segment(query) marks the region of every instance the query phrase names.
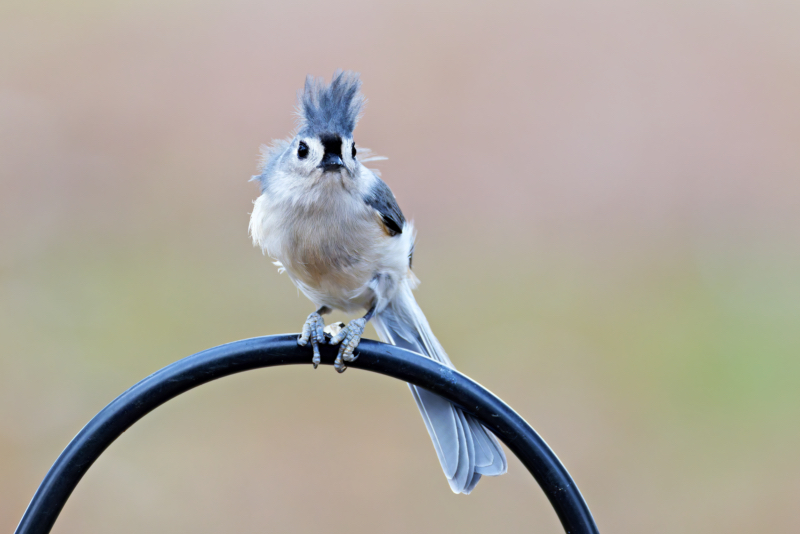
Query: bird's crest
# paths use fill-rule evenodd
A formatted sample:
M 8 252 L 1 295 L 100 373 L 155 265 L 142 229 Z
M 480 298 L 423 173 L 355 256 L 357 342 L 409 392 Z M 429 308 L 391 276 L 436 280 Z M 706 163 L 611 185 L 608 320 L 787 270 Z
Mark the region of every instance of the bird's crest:
M 336 70 L 330 84 L 326 84 L 322 78 L 315 78 L 311 75 L 307 76 L 304 89 L 299 96 L 298 114 L 299 118 L 299 132 L 304 135 L 316 135 L 324 133 L 336 133 L 343 137 L 351 137 L 366 100 L 360 92 L 361 81 L 357 72 Z

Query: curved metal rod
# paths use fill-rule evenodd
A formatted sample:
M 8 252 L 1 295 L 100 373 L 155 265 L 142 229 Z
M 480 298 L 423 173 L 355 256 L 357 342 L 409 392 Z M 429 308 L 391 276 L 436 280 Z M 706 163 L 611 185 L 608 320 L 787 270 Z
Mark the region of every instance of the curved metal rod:
M 82 477 L 105 449 L 126 430 L 148 413 L 173 398 L 199 385 L 233 374 L 258 368 L 292 364 L 311 364 L 311 350 L 297 345 L 297 335 L 278 335 L 243 340 L 212 348 L 180 360 L 147 377 L 123 393 L 96 415 L 74 438 L 54 463 L 33 497 L 16 530 L 16 534 L 48 534 L 67 500 Z M 379 373 L 425 388 L 447 399 L 473 415 L 492 431 L 522 462 L 535 478 L 549 499 L 568 534 L 598 534 L 597 528 L 586 503 L 567 471 L 544 441 L 516 412 L 490 392 L 466 376 L 425 357 L 390 345 L 363 339 L 357 349 L 359 358 L 347 366 Z M 323 364 L 332 365 L 338 349 L 328 345 L 320 346 Z

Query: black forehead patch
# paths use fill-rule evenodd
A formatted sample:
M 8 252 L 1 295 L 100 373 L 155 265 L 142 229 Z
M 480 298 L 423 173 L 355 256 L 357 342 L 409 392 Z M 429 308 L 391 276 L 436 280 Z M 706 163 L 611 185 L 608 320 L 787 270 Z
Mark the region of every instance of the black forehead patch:
M 342 158 L 342 140 L 340 136 L 335 134 L 329 134 L 328 133 L 320 135 L 320 139 L 323 146 L 325 154 L 334 154 Z

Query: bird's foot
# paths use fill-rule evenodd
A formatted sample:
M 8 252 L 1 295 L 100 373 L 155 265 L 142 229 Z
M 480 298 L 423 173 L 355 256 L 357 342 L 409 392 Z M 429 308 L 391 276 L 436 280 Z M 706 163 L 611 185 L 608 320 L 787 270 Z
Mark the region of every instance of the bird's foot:
M 345 362 L 353 362 L 357 357 L 353 352 L 359 343 L 367 322 L 366 318 L 359 318 L 352 321 L 329 341 L 333 345 L 340 344 L 339 351 L 334 363 L 334 368 L 340 373 L 344 372 L 346 368 Z
M 317 368 L 320 363 L 321 359 L 318 345 L 326 343 L 324 332 L 324 322 L 321 316 L 317 311 L 309 315 L 304 324 L 301 335 L 298 339 L 298 345 L 303 346 L 307 346 L 310 340 L 313 350 L 313 354 L 312 363 L 315 369 Z

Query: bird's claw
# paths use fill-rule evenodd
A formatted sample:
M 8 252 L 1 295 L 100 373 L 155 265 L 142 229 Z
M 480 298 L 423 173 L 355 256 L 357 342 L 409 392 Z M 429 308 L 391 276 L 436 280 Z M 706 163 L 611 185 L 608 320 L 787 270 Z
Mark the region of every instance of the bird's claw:
M 340 373 L 344 372 L 346 368 L 345 362 L 353 362 L 358 356 L 353 353 L 359 343 L 366 325 L 366 319 L 360 318 L 352 321 L 329 341 L 333 345 L 340 344 L 339 351 L 334 363 L 334 368 Z
M 321 361 L 321 359 L 318 345 L 326 343 L 324 332 L 324 321 L 319 313 L 315 312 L 309 315 L 303 327 L 301 335 L 298 339 L 298 345 L 303 346 L 307 346 L 310 340 L 313 350 L 312 364 L 316 370 Z

